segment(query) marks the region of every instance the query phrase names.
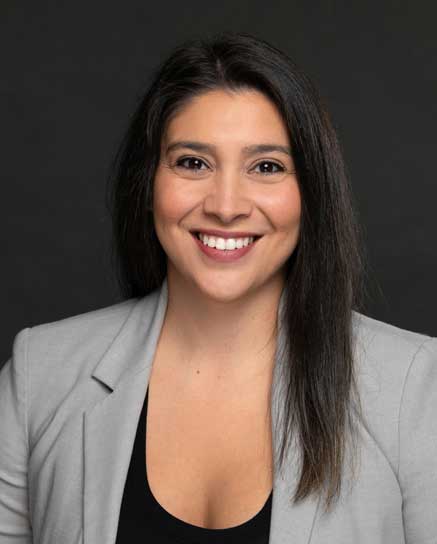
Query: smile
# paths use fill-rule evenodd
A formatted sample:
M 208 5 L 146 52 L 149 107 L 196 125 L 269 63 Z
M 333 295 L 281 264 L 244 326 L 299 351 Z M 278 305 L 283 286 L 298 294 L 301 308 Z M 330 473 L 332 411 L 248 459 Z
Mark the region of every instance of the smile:
M 215 248 L 219 250 L 232 250 L 239 249 L 253 243 L 256 237 L 234 238 L 224 238 L 207 235 L 200 232 L 196 233 L 196 234 L 199 239 L 206 245 L 210 247 Z
M 248 254 L 262 236 L 257 237 L 235 238 L 227 238 L 227 239 L 205 235 L 201 233 L 197 232 L 195 233 L 191 233 L 197 245 L 204 255 L 208 256 L 211 259 L 220 262 L 232 262 L 237 260 Z

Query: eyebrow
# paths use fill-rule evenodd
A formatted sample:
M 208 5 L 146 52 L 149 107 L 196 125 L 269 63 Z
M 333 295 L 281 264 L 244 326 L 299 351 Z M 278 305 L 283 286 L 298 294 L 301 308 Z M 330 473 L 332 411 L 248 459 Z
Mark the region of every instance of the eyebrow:
M 248 156 L 263 153 L 276 151 L 287 155 L 292 158 L 292 152 L 290 147 L 277 144 L 252 144 L 242 148 L 243 155 Z M 169 144 L 166 149 L 166 154 L 174 150 L 182 148 L 188 148 L 200 152 L 207 152 L 213 154 L 217 149 L 215 145 L 194 141 L 187 141 L 176 141 Z

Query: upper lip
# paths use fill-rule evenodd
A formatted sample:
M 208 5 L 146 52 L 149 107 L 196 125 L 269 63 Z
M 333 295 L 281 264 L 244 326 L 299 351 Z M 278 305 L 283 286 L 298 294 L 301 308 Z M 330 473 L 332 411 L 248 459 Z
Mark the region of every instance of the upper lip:
M 205 229 L 193 229 L 189 232 L 195 233 L 199 232 L 205 234 L 217 237 L 226 238 L 224 239 L 231 238 L 237 238 L 256 237 L 263 236 L 259 234 L 253 232 L 233 231 L 235 232 L 217 230 L 215 229 Z

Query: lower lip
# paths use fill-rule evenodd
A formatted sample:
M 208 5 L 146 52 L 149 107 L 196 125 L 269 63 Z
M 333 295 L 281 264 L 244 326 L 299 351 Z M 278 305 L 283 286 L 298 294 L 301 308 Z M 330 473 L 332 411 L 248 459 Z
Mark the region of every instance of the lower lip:
M 241 248 L 236 249 L 232 250 L 219 250 L 215 248 L 212 248 L 204 244 L 194 233 L 192 235 L 195 241 L 203 253 L 209 257 L 216 261 L 223 262 L 231 262 L 235 261 L 239 259 L 248 253 L 254 246 L 260 238 L 258 238 L 248 245 Z

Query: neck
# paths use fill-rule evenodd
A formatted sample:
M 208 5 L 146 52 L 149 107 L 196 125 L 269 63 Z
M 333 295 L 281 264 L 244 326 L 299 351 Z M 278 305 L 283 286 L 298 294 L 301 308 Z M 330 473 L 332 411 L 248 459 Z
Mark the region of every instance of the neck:
M 214 300 L 201 291 L 196 284 L 186 282 L 180 275 L 175 273 L 169 268 L 167 277 L 168 285 L 168 304 L 162 336 L 165 335 L 166 359 L 174 372 L 182 370 L 184 376 L 190 377 L 194 375 L 198 381 L 203 380 L 210 384 L 223 383 L 245 383 L 253 379 L 270 375 L 273 367 L 276 347 L 277 316 L 280 297 L 284 286 L 284 277 L 279 276 L 261 288 L 252 291 L 237 299 L 229 301 Z

